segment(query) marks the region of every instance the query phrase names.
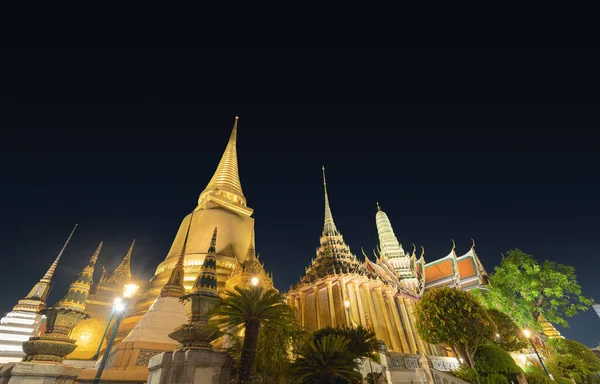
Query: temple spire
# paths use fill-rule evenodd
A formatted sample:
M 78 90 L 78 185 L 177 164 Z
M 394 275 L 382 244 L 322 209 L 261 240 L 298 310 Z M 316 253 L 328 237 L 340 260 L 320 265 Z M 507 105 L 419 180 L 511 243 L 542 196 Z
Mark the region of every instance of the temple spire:
M 60 259 L 61 259 L 62 255 L 68 244 L 69 243 L 72 236 L 78 225 L 76 223 L 72 231 L 64 244 L 57 257 L 53 263 L 48 270 L 42 280 L 46 280 L 50 281 L 52 278 L 57 266 Z
M 217 288 L 216 254 L 217 227 L 215 227 L 211 240 L 209 248 L 202 265 L 200 272 L 194 285 L 192 291 L 193 294 L 197 294 L 203 296 L 207 296 L 218 297 Z
M 45 307 L 47 298 L 49 293 L 51 280 L 59 262 L 74 232 L 78 225 L 76 224 L 73 229 L 56 258 L 40 281 L 31 289 L 29 293 L 24 299 L 20 300 L 13 310 L 20 310 L 30 312 L 38 312 Z
M 199 198 L 199 204 L 201 204 L 207 195 L 214 192 L 223 192 L 229 195 L 223 197 L 238 204 L 245 205 L 245 198 L 242 191 L 241 183 L 239 178 L 237 154 L 236 144 L 237 136 L 238 117 L 236 116 L 231 134 L 226 148 L 214 174 L 205 189 L 201 194 Z
M 182 248 L 179 256 L 174 268 L 172 270 L 168 281 L 162 289 L 159 297 L 175 297 L 179 298 L 184 295 L 185 291 L 184 284 L 184 263 L 187 244 L 194 214 L 192 212 Z
M 323 235 L 334 235 L 338 233 L 337 229 L 334 222 L 330 207 L 326 183 L 325 171 L 325 167 L 322 165 L 323 181 L 324 189 L 325 209 Z
M 87 299 L 92 282 L 93 275 L 96 263 L 103 244 L 101 241 L 100 243 L 90 259 L 87 266 L 82 269 L 78 276 L 70 285 L 64 296 L 55 306 L 58 307 L 84 312 Z
M 134 239 L 128 251 L 120 263 L 111 274 L 102 279 L 101 278 L 101 283 L 127 283 L 131 277 L 131 257 L 136 240 Z

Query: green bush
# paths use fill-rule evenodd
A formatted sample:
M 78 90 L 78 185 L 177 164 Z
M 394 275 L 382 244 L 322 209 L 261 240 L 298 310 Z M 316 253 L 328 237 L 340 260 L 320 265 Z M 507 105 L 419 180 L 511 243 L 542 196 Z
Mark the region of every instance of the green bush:
M 555 382 L 550 379 L 545 373 L 533 373 L 527 374 L 526 372 L 526 377 L 528 384 L 554 384 Z
M 521 373 L 521 369 L 517 365 L 511 356 L 505 351 L 497 345 L 490 344 L 479 347 L 475 356 L 475 371 L 485 379 L 488 376 L 499 374 L 504 376 L 508 382 L 512 381 L 516 382 L 517 376 Z
M 563 377 L 555 377 L 555 382 L 558 384 L 573 384 L 573 383 L 570 379 Z
M 460 365 L 459 369 L 451 371 L 452 374 L 460 379 L 461 379 L 470 383 L 477 383 L 477 372 L 474 370 L 470 368 L 465 365 Z
M 509 382 L 506 376 L 502 374 L 500 374 L 494 373 L 496 374 L 491 374 L 487 376 L 486 376 L 481 380 L 481 384 L 509 384 Z

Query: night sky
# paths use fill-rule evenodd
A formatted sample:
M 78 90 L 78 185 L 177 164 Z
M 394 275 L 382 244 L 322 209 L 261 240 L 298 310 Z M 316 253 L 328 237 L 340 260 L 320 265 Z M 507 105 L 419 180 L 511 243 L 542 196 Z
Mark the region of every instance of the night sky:
M 102 239 L 105 244 L 98 263 L 114 269 L 134 238 L 138 240 L 132 258 L 134 276 L 150 279 L 158 263 L 164 259 L 183 217 L 196 206 L 197 198 L 210 179 L 226 145 L 235 116 L 239 114 L 238 153 L 241 183 L 250 208 L 255 209 L 257 250 L 267 270 L 273 272 L 276 287 L 284 291 L 300 278 L 318 246 L 323 220 L 322 163 L 326 166 L 330 201 L 336 224 L 354 253 L 362 259 L 361 246 L 370 254 L 378 242 L 375 222 L 376 200 L 388 214 L 400 243 L 409 251 L 412 243 L 424 246 L 427 262 L 448 255 L 454 238 L 459 256 L 469 249 L 473 237 L 482 262 L 490 274 L 506 250 L 517 247 L 541 259 L 545 258 L 574 266 L 585 294 L 598 301 L 600 182 L 598 142 L 594 131 L 599 128 L 600 75 L 587 74 L 343 73 L 68 74 L 3 74 L 0 205 L 0 254 L 2 258 L 0 313 L 8 312 L 45 273 L 75 223 L 80 224 L 55 276 L 50 304 L 59 298 Z M 571 328 L 559 330 L 566 336 L 595 347 L 600 341 L 600 320 L 592 309 L 570 320 Z

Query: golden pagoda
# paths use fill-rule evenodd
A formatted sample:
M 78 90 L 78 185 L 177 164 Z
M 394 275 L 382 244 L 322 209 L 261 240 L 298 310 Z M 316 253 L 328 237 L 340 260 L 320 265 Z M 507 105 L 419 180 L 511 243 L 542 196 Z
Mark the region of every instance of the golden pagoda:
M 150 306 L 159 295 L 162 288 L 168 281 L 172 270 L 176 265 L 189 228 L 189 233 L 183 265 L 185 273 L 184 284 L 186 290 L 190 292 L 207 254 L 206 244 L 209 244 L 215 227 L 219 227 L 219 242 L 215 251 L 217 275 L 217 286 L 219 291 L 225 289 L 226 282 L 238 264 L 243 261 L 251 244 L 251 240 L 254 229 L 253 209 L 249 208 L 242 190 L 238 169 L 237 150 L 237 139 L 238 117 L 236 117 L 227 145 L 215 172 L 205 189 L 200 193 L 197 206 L 183 219 L 170 249 L 164 261 L 159 264 L 146 289 L 142 290 L 141 297 L 130 316 L 124 319 L 119 330 L 117 341 L 122 339 L 129 333 L 148 310 Z

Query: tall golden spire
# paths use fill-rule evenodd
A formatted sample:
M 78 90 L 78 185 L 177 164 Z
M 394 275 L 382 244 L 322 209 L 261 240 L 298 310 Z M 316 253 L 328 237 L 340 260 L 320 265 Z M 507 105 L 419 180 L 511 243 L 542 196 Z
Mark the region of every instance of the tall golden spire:
M 203 201 L 207 194 L 217 191 L 232 194 L 236 196 L 238 201 L 235 201 L 232 196 L 226 196 L 227 199 L 238 203 L 245 206 L 245 198 L 242 191 L 241 183 L 239 177 L 236 145 L 237 135 L 238 117 L 236 116 L 231 134 L 226 148 L 214 174 L 204 191 L 200 194 L 199 201 L 199 205 Z
M 184 284 L 184 264 L 186 249 L 194 213 L 192 212 L 182 248 L 175 266 L 171 272 L 168 282 L 163 287 L 160 293 L 160 297 L 174 297 L 179 298 L 184 295 L 185 291 Z
M 330 207 L 329 202 L 326 183 L 325 171 L 325 167 L 322 165 L 323 181 L 324 189 L 325 205 L 324 226 L 323 231 L 323 235 L 334 235 L 338 233 L 337 229 L 334 222 Z
M 73 229 L 56 258 L 41 280 L 32 288 L 28 295 L 15 306 L 14 310 L 22 310 L 30 312 L 38 312 L 45 307 L 46 302 L 50 289 L 51 280 L 59 262 L 78 224 L 75 224 Z

